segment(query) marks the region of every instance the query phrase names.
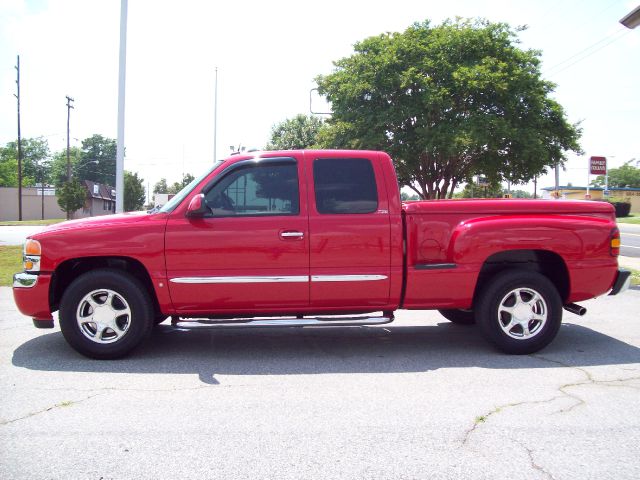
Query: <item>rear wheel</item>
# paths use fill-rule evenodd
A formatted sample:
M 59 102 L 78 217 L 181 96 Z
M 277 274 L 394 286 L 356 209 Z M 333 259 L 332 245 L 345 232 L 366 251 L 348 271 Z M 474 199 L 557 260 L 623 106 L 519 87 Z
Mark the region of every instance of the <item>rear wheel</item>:
M 59 314 L 61 330 L 68 343 L 79 352 L 89 357 L 99 359 L 114 359 L 126 355 L 148 336 L 153 325 L 153 307 L 146 291 L 138 280 L 125 272 L 109 269 L 104 269 L 86 273 L 77 278 L 66 290 L 61 300 Z
M 539 273 L 525 270 L 509 270 L 497 275 L 479 295 L 475 310 L 476 321 L 485 337 L 502 351 L 512 354 L 526 354 L 533 353 L 547 346 L 556 336 L 560 327 L 562 318 L 562 303 L 557 290 L 551 281 Z
M 440 314 L 453 323 L 463 325 L 471 325 L 475 323 L 474 312 L 471 310 L 461 309 L 446 309 L 442 310 L 438 310 Z

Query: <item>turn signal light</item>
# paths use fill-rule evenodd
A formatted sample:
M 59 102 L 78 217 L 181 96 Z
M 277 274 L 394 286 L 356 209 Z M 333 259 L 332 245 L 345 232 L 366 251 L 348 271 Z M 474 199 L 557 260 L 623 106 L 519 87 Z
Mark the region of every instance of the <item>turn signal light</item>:
M 621 242 L 619 228 L 614 228 L 611 233 L 610 244 L 610 254 L 615 257 L 619 256 L 620 252 Z
M 29 239 L 25 242 L 24 250 L 24 254 L 27 255 L 36 255 L 40 256 L 41 254 L 41 246 L 40 244 L 37 240 Z

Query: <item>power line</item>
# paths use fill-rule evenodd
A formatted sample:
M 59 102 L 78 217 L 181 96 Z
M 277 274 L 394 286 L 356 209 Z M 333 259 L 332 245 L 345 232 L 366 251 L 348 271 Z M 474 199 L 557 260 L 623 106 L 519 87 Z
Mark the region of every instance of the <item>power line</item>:
M 596 53 L 602 49 L 627 35 L 632 30 L 627 30 L 621 29 L 603 38 L 564 60 L 554 65 L 545 71 L 543 75 L 556 75 L 561 72 Z

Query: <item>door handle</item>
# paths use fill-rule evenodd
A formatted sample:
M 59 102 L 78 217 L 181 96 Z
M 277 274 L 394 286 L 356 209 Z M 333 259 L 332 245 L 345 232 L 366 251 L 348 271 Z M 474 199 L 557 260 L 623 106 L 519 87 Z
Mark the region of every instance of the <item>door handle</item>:
M 295 231 L 285 231 L 280 233 L 280 237 L 284 239 L 302 239 L 304 238 L 304 234 L 303 232 Z

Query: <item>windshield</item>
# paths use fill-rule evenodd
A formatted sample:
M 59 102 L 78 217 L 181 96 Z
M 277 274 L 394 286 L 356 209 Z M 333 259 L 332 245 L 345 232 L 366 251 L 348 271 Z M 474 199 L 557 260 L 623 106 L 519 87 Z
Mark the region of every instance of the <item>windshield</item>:
M 198 184 L 216 168 L 223 162 L 218 160 L 212 167 L 196 178 L 181 190 L 170 200 L 158 210 L 150 211 L 151 214 L 156 212 L 163 213 L 169 213 L 179 205 L 186 196 L 188 196 L 195 187 Z

